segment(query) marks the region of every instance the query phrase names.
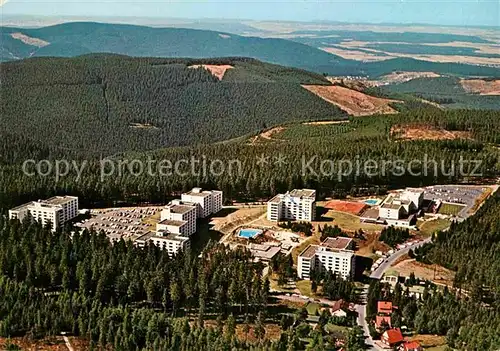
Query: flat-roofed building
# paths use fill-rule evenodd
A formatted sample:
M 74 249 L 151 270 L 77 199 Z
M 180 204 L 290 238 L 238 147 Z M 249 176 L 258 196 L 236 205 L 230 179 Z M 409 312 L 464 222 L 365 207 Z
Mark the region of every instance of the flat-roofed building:
M 396 194 L 389 195 L 380 206 L 377 221 L 385 222 L 385 224 L 401 227 L 413 228 L 416 223 L 416 216 L 418 211 L 422 208 L 424 197 L 424 190 L 409 188 L 401 192 Z
M 338 237 L 336 238 L 328 238 L 319 245 L 309 245 L 298 257 L 298 276 L 302 279 L 310 279 L 311 270 L 316 269 L 326 271 L 330 271 L 339 275 L 346 280 L 348 278 L 354 273 L 355 257 L 354 251 L 352 250 L 353 242 L 351 238 Z
M 283 220 L 294 220 L 311 221 L 315 219 L 316 205 L 316 190 L 306 189 L 295 189 L 284 194 L 278 194 L 267 202 L 267 218 L 268 220 L 277 222 Z
M 190 236 L 196 232 L 196 228 L 197 208 L 195 204 L 189 204 L 182 202 L 179 200 L 174 200 L 163 209 L 161 213 L 161 222 L 157 226 L 157 230 L 166 230 L 170 232 Z
M 208 191 L 204 191 L 200 188 L 194 188 L 189 192 L 181 194 L 181 200 L 184 202 L 188 202 L 194 204 L 197 208 L 197 218 L 205 218 L 220 211 L 222 209 L 223 199 L 223 195 L 222 191 L 214 190 Z
M 65 223 L 78 216 L 78 197 L 68 196 L 54 196 L 54 197 L 44 200 L 33 201 L 9 210 L 9 218 L 23 220 L 28 216 L 33 219 L 45 225 L 46 224 L 51 223 L 53 232 L 59 228 Z
M 190 248 L 190 240 L 188 237 L 161 230 L 157 232 L 150 232 L 140 237 L 135 240 L 135 244 L 140 247 L 144 247 L 148 241 L 160 248 L 167 251 L 170 256 L 176 255 L 180 251 L 186 250 Z
M 379 207 L 379 216 L 385 219 L 392 219 L 396 220 L 401 218 L 405 215 L 405 211 L 402 205 L 398 204 L 390 203 L 386 203 Z
M 281 250 L 281 248 L 279 245 L 259 244 L 250 244 L 248 248 L 256 259 L 260 261 L 268 262 L 272 260 Z

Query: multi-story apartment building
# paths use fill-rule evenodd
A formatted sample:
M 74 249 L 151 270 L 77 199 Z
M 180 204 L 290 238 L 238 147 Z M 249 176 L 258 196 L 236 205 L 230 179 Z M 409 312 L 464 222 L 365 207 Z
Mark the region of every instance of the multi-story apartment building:
M 181 194 L 181 201 L 188 203 L 196 204 L 197 210 L 197 218 L 205 218 L 212 214 L 219 212 L 222 208 L 223 200 L 223 195 L 222 191 L 213 190 L 211 191 L 204 191 L 200 188 L 194 188 L 189 192 Z
M 409 188 L 400 193 L 388 196 L 384 201 L 379 208 L 379 219 L 389 225 L 408 227 L 412 227 L 416 222 L 416 218 L 413 214 L 417 212 L 422 206 L 424 198 L 424 190 Z
M 222 192 L 214 190 L 212 191 L 204 191 L 200 188 L 194 188 L 190 192 L 182 194 L 181 199 L 174 200 L 161 211 L 161 220 L 156 227 L 156 232 L 151 232 L 144 235 L 135 240 L 136 245 L 143 246 L 149 241 L 161 248 L 167 250 L 170 256 L 177 254 L 181 250 L 185 250 L 190 248 L 190 236 L 196 232 L 196 222 L 197 218 L 205 218 L 212 214 L 219 212 L 222 208 Z
M 171 233 L 189 236 L 195 233 L 196 231 L 197 206 L 194 204 L 188 204 L 179 200 L 174 200 L 161 211 L 161 220 L 157 226 L 157 231 L 163 230 Z
M 299 278 L 309 280 L 312 269 L 331 271 L 346 279 L 350 277 L 354 272 L 355 264 L 355 255 L 353 249 L 353 242 L 351 238 L 337 237 L 335 238 L 328 238 L 319 245 L 309 245 L 298 257 L 298 268 L 297 270 Z
M 167 250 L 169 256 L 173 256 L 182 250 L 186 250 L 190 248 L 190 241 L 189 237 L 184 236 L 161 230 L 157 232 L 150 232 L 142 236 L 135 240 L 135 244 L 140 247 L 145 246 L 148 241 L 152 242 L 155 245 L 164 250 Z
M 278 194 L 269 201 L 267 205 L 267 219 L 271 221 L 294 220 L 311 221 L 315 219 L 316 205 L 316 191 L 309 189 L 296 189 L 284 194 Z
M 30 202 L 9 210 L 9 218 L 22 220 L 28 216 L 35 220 L 45 224 L 51 223 L 53 232 L 55 231 L 68 221 L 78 216 L 78 197 L 68 196 L 56 196 L 45 200 L 41 200 Z

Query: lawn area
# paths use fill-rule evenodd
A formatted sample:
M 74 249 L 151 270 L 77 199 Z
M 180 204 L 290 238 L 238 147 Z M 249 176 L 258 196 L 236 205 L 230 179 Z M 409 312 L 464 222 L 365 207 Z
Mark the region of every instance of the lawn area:
M 436 219 L 429 221 L 418 221 L 417 226 L 420 230 L 420 234 L 425 237 L 431 236 L 434 232 L 446 229 L 447 228 L 451 225 L 450 221 L 446 219 L 442 219 L 438 218 L 440 219 Z
M 380 231 L 385 227 L 380 225 L 361 222 L 359 217 L 348 213 L 341 212 L 330 210 L 322 217 L 328 218 L 334 220 L 328 225 L 338 225 L 342 229 L 349 232 L 353 232 L 361 229 L 365 231 Z
M 161 215 L 161 211 L 160 211 L 155 214 L 151 216 L 143 218 L 141 222 L 146 224 L 152 228 L 154 230 L 156 230 L 156 224 L 161 221 L 160 220 Z
M 447 345 L 439 345 L 441 346 L 437 346 L 426 348 L 425 347 L 425 351 L 445 351 L 447 349 Z
M 443 203 L 440 207 L 438 211 L 439 214 L 455 216 L 466 206 L 458 204 Z
M 317 311 L 319 310 L 320 306 L 320 304 L 312 302 L 309 302 L 306 306 L 307 311 L 309 315 L 315 316 Z
M 312 245 L 316 245 L 320 243 L 320 236 L 318 232 L 315 232 L 312 236 L 308 238 L 299 245 L 295 247 L 292 251 L 292 258 L 295 265 L 297 265 L 297 260 L 298 256 L 307 246 Z
M 425 334 L 417 334 L 409 338 L 410 341 L 417 341 L 424 347 L 426 351 L 430 350 L 435 351 L 443 351 L 446 347 L 446 340 L 444 336 L 433 335 Z
M 302 295 L 315 298 L 316 297 L 321 296 L 321 288 L 319 285 L 317 290 L 317 294 L 314 294 L 311 290 L 311 281 L 309 280 L 300 280 L 296 282 L 297 289 L 299 290 Z

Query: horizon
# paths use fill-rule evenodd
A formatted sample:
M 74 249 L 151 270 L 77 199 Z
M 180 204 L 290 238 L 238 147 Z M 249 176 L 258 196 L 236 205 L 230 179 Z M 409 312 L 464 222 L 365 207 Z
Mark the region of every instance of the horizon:
M 129 15 L 119 16 L 99 16 L 77 15 L 65 15 L 61 16 L 47 15 L 15 14 L 2 14 L 2 19 L 29 18 L 32 20 L 54 20 L 54 25 L 68 23 L 86 22 L 91 23 L 101 23 L 124 24 L 155 27 L 161 27 L 161 25 L 155 25 L 146 21 L 162 20 L 165 21 L 171 20 L 176 21 L 185 21 L 178 24 L 199 22 L 200 23 L 227 23 L 258 22 L 310 24 L 349 25 L 364 25 L 385 26 L 389 27 L 394 26 L 408 27 L 417 26 L 429 27 L 470 28 L 500 30 L 500 24 L 496 25 L 491 25 L 471 24 L 467 25 L 453 24 L 440 24 L 424 22 L 410 22 L 406 23 L 398 22 L 365 22 L 359 21 L 355 22 L 332 20 L 284 20 L 274 19 L 262 20 L 252 19 L 200 17 L 199 18 L 189 17 L 170 17 L 138 16 Z M 166 27 L 173 27 L 176 23 L 169 23 L 165 22 Z M 127 20 L 138 20 L 142 22 L 138 23 L 131 22 L 124 22 Z
M 412 25 L 466 27 L 481 27 L 500 28 L 500 4 L 496 1 L 483 0 L 472 2 L 464 2 L 457 4 L 449 1 L 425 2 L 390 0 L 381 0 L 357 1 L 350 3 L 333 1 L 329 2 L 315 2 L 307 0 L 300 2 L 285 3 L 281 0 L 266 3 L 265 9 L 252 3 L 241 0 L 210 1 L 201 3 L 195 1 L 175 2 L 164 4 L 153 1 L 142 5 L 107 0 L 97 3 L 84 3 L 74 0 L 62 2 L 58 0 L 48 2 L 41 0 L 11 0 L 1 2 L 2 23 L 5 17 L 14 16 L 24 16 L 42 19 L 75 17 L 80 18 L 112 19 L 173 20 L 209 21 L 262 21 L 308 23 L 367 24 L 382 25 Z

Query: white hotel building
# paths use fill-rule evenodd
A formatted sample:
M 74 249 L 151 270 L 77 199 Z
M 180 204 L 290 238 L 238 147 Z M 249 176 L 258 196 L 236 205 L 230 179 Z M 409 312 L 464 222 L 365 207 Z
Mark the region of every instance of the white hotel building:
M 222 208 L 223 200 L 223 195 L 222 191 L 213 190 L 211 191 L 204 191 L 200 188 L 194 188 L 189 192 L 181 194 L 181 201 L 194 204 L 197 208 L 197 218 L 205 218 L 212 214 L 219 212 Z
M 298 257 L 298 266 L 297 270 L 299 278 L 309 280 L 312 269 L 331 271 L 339 275 L 344 279 L 348 278 L 354 273 L 355 265 L 355 255 L 353 249 L 353 243 L 352 239 L 343 237 L 337 237 L 335 238 L 328 238 L 319 245 L 309 245 Z
M 185 236 L 189 236 L 195 233 L 196 229 L 197 207 L 193 204 L 188 204 L 178 200 L 174 200 L 161 211 L 161 220 L 157 225 L 157 231 L 167 231 L 171 233 Z
M 9 219 L 19 219 L 21 222 L 25 217 L 29 216 L 34 220 L 41 222 L 43 225 L 50 223 L 52 224 L 52 230 L 55 231 L 68 221 L 78 216 L 78 197 L 68 196 L 56 196 L 45 200 L 41 200 L 30 202 L 9 210 Z
M 190 236 L 196 233 L 197 218 L 205 218 L 212 214 L 219 212 L 222 208 L 222 199 L 223 193 L 220 191 L 202 191 L 201 188 L 195 188 L 189 192 L 182 194 L 180 199 L 174 200 L 166 206 L 161 212 L 160 222 L 156 225 L 156 232 L 150 232 L 135 240 L 136 245 L 143 246 L 149 241 L 161 248 L 168 251 L 170 257 L 176 254 L 181 250 L 185 250 L 190 248 Z
M 315 219 L 316 205 L 316 190 L 306 189 L 296 189 L 284 194 L 279 194 L 272 198 L 267 204 L 267 219 L 276 222 L 284 220 L 292 220 L 311 221 Z

